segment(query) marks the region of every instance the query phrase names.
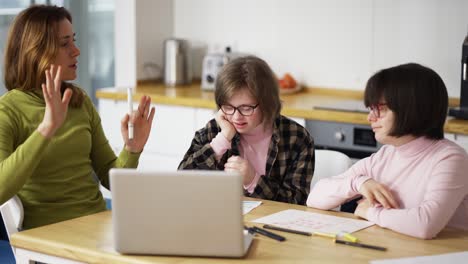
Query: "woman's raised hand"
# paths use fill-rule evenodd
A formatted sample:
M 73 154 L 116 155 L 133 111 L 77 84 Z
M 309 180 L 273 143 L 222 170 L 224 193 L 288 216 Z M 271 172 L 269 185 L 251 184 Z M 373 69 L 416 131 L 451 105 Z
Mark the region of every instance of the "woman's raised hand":
M 131 116 L 127 113 L 121 122 L 121 132 L 125 143 L 125 147 L 128 152 L 138 153 L 142 151 L 149 137 L 153 120 L 155 113 L 155 108 L 152 106 L 150 111 L 151 98 L 145 95 L 141 98 L 139 103 L 138 110 L 134 111 Z M 128 132 L 128 124 L 130 121 L 133 125 L 134 129 L 134 134 L 133 139 L 129 139 Z
M 37 129 L 44 137 L 51 138 L 63 124 L 67 115 L 68 107 L 72 94 L 72 90 L 68 88 L 65 91 L 62 98 L 61 89 L 62 80 L 61 77 L 61 66 L 50 65 L 50 69 L 45 70 L 46 79 L 46 83 L 41 84 L 46 106 L 43 120 L 39 125 Z

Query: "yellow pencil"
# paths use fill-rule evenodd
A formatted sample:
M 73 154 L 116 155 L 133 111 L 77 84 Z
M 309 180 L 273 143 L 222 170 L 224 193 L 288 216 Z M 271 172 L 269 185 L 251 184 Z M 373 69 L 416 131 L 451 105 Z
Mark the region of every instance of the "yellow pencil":
M 336 239 L 336 234 L 321 232 L 313 232 L 314 237 L 315 236 L 319 236 L 329 238 Z

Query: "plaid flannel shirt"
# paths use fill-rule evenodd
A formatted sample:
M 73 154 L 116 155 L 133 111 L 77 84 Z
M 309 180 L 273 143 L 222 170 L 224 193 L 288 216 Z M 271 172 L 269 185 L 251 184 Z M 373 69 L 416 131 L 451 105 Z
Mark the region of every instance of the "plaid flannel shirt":
M 249 193 L 245 190 L 243 195 L 252 197 L 278 201 L 283 202 L 305 205 L 310 189 L 310 185 L 314 170 L 315 160 L 313 139 L 305 128 L 292 120 L 282 116 L 275 119 L 272 137 L 269 147 L 266 168 L 266 174 L 261 176 L 252 194 Z M 179 165 L 179 169 L 224 170 L 224 165 L 229 157 L 239 154 L 240 135 L 236 134 L 231 142 L 231 148 L 217 161 L 215 154 L 210 144 L 213 138 L 221 131 L 214 118 L 208 122 L 206 126 L 196 132 L 190 147 Z

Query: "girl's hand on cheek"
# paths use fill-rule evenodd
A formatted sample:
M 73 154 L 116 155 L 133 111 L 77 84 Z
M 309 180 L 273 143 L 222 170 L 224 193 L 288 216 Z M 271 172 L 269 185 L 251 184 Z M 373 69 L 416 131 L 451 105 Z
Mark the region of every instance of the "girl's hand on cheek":
M 219 109 L 215 117 L 216 122 L 217 122 L 221 129 L 221 132 L 225 138 L 230 142 L 236 133 L 236 130 L 234 126 L 228 121 L 228 119 L 224 113 L 221 109 Z

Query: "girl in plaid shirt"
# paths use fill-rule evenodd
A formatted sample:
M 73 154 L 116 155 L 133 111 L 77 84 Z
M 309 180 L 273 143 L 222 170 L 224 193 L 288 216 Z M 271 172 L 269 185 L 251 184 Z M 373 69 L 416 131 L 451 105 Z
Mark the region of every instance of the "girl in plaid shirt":
M 235 59 L 228 63 L 218 75 L 215 88 L 215 99 L 219 109 L 215 118 L 209 121 L 205 127 L 197 131 L 188 150 L 179 166 L 179 169 L 195 169 L 237 171 L 243 176 L 244 195 L 252 197 L 297 204 L 305 204 L 309 191 L 315 163 L 313 139 L 305 128 L 292 120 L 280 115 L 281 106 L 278 83 L 272 71 L 265 61 L 253 56 L 248 56 Z

